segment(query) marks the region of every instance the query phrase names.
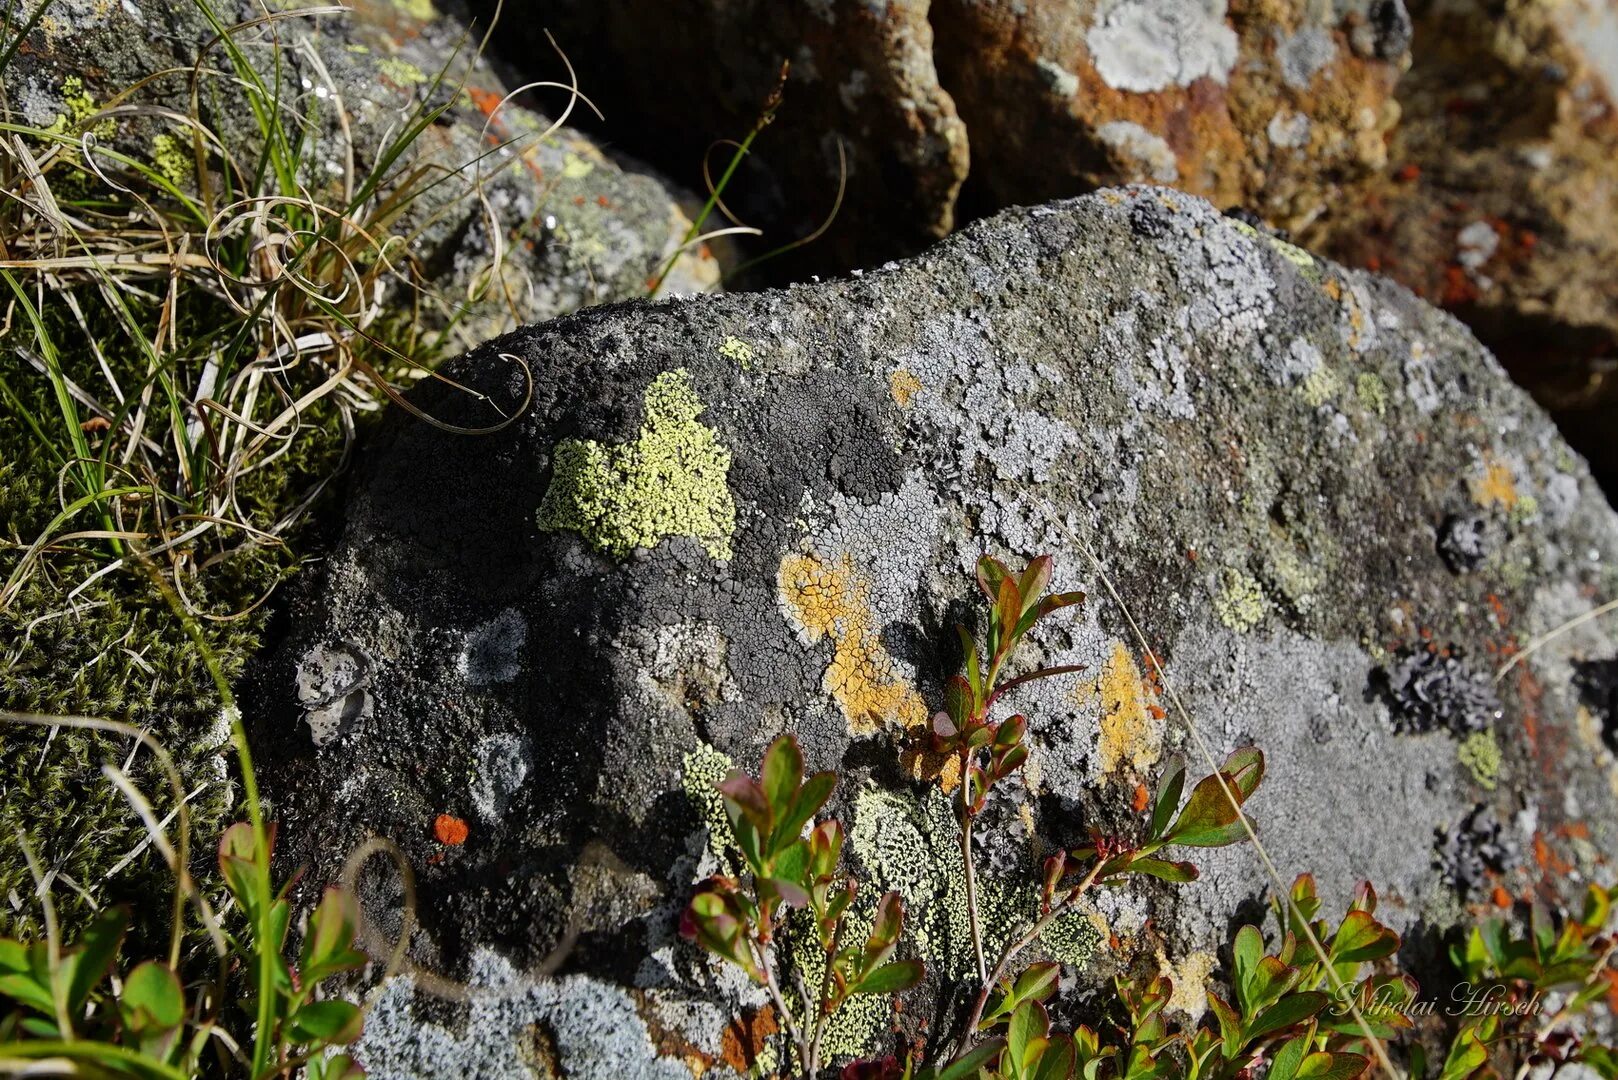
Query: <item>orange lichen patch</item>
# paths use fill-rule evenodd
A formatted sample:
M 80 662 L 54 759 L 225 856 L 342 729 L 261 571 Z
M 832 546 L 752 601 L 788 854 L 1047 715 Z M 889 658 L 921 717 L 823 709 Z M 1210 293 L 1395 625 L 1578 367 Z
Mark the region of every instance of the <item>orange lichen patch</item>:
M 643 990 L 635 989 L 630 991 L 634 999 L 636 1011 L 646 1025 L 648 1036 L 659 1057 L 680 1061 L 689 1071 L 694 1079 L 698 1080 L 710 1071 L 717 1060 L 695 1046 L 677 1029 L 670 1027 L 664 1020 L 661 1012 Z M 747 1073 L 745 1068 L 737 1067 L 738 1072 Z M 729 1039 L 728 1029 L 723 1038 Z
M 463 819 L 447 814 L 441 814 L 435 819 L 433 829 L 435 838 L 441 843 L 450 846 L 459 846 L 465 843 L 469 835 L 469 827 Z
M 1132 805 L 1133 810 L 1138 813 L 1145 811 L 1150 803 L 1150 794 L 1145 784 L 1137 783 L 1133 794 Z
M 1503 909 L 1511 908 L 1512 900 L 1510 895 L 1502 886 L 1496 886 L 1493 891 L 1492 896 L 1492 901 L 1496 907 Z
M 1508 465 L 1492 459 L 1485 459 L 1483 474 L 1472 482 L 1471 488 L 1474 501 L 1479 507 L 1487 509 L 1496 506 L 1509 510 L 1515 507 L 1519 498 L 1513 473 Z
M 1110 775 L 1126 765 L 1141 772 L 1159 760 L 1164 729 L 1163 720 L 1148 713 L 1151 691 L 1128 649 L 1119 641 L 1104 666 L 1095 686 L 1101 705 L 1099 754 L 1100 770 Z
M 869 602 L 870 584 L 856 572 L 847 553 L 833 564 L 807 554 L 792 553 L 783 558 L 778 575 L 778 590 L 789 617 L 812 644 L 825 636 L 833 642 L 834 656 L 824 675 L 823 686 L 843 710 L 851 735 L 869 735 L 892 726 L 911 731 L 925 728 L 928 718 L 924 702 L 914 688 L 902 681 L 895 663 L 884 647 Z
M 901 753 L 901 765 L 906 774 L 915 780 L 927 782 L 936 780 L 945 793 L 952 793 L 960 782 L 961 766 L 958 756 L 936 754 L 919 735 Z
M 465 91 L 475 107 L 486 117 L 493 117 L 504 99 L 503 95 L 482 87 L 468 86 Z
M 897 368 L 890 376 L 890 391 L 893 398 L 901 407 L 909 408 L 915 396 L 922 388 L 922 383 L 915 374 L 904 368 Z
M 721 1040 L 721 1060 L 737 1072 L 744 1075 L 748 1074 L 765 1048 L 770 1037 L 779 1031 L 779 1024 L 772 1006 L 767 1005 L 754 1012 L 741 1014 L 725 1027 Z

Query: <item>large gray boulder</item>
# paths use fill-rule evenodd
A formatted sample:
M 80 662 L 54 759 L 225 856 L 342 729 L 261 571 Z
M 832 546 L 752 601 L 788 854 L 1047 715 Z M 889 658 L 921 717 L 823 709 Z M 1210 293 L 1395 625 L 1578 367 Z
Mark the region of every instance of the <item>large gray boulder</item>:
M 984 220 L 917 259 L 850 279 L 777 292 L 600 308 L 490 342 L 448 369 L 461 386 L 422 385 L 414 402 L 438 420 L 469 427 L 519 417 L 497 433 L 469 438 L 396 414 L 359 468 L 338 547 L 294 605 L 283 653 L 261 673 L 254 718 L 289 862 L 311 865 L 310 886 L 335 877 L 346 852 L 370 834 L 396 840 L 419 877 L 414 972 L 395 978 L 372 1011 L 360 1052 L 374 1075 L 686 1075 L 688 1068 L 741 1070 L 770 1049 L 763 996 L 677 938 L 674 921 L 694 882 L 725 864 L 711 784 L 733 763 L 752 769 L 774 735 L 796 732 L 812 767 L 841 771 L 834 803 L 867 898 L 893 887 L 907 898 L 910 942 L 931 973 L 898 1013 L 870 998 L 834 1023 L 835 1056 L 947 1035 L 970 968 L 953 819 L 936 780 L 915 778 L 910 751 L 958 661 L 951 623 L 982 617 L 969 571 L 983 551 L 1015 561 L 1054 552 L 1058 587 L 1086 589 L 1090 602 L 1042 624 L 1026 662 L 1088 665 L 1084 674 L 1029 684 L 1012 701 L 1031 721 L 1032 757 L 978 849 L 992 942 L 1029 910 L 1039 857 L 1097 827 L 1131 834 L 1142 824 L 1132 804 L 1178 754 L 1201 766 L 1106 581 L 1115 585 L 1215 753 L 1254 743 L 1268 755 L 1268 779 L 1248 806 L 1282 875 L 1313 871 L 1330 911 L 1365 877 L 1383 894 L 1381 916 L 1421 945 L 1502 898 L 1567 896 L 1618 850 L 1611 627 L 1596 620 L 1550 640 L 1495 683 L 1503 659 L 1618 589 L 1618 522 L 1548 421 L 1457 322 L 1383 280 L 1337 267 L 1163 189 L 1121 189 Z M 1166 965 L 1192 1008 L 1235 913 L 1269 888 L 1255 851 L 1244 845 L 1201 855 L 1202 881 L 1113 892 L 1043 941 L 1083 988 L 1137 959 Z M 361 894 L 382 936 L 398 926 L 396 878 L 374 864 Z M 460 1002 L 436 1003 L 430 970 L 475 985 Z

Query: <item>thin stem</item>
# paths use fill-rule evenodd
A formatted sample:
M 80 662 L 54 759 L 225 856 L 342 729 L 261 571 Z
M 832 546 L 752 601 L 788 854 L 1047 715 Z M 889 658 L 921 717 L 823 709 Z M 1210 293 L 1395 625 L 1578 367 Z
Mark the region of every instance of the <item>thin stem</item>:
M 1070 891 L 1064 900 L 1034 922 L 1022 936 L 1007 943 L 1000 954 L 990 975 L 983 980 L 981 988 L 975 1000 L 971 1015 L 963 1033 L 960 1053 L 971 1048 L 991 990 L 1005 974 L 1007 968 L 1016 955 L 1036 940 L 1046 927 L 1070 910 L 1097 879 L 1103 864 L 1098 858 L 1081 882 Z
M 826 951 L 826 961 L 811 1043 L 807 1071 L 810 1078 L 814 1077 L 818 1071 L 822 1039 L 829 1014 L 827 1007 L 830 997 L 834 964 L 839 947 L 844 921 L 839 917 L 834 927 L 830 948 Z
M 754 940 L 752 944 L 758 959 L 758 965 L 764 976 L 765 987 L 788 1035 L 798 1052 L 801 1062 L 806 1063 L 809 1059 L 808 1047 L 803 1038 L 802 1031 L 787 1006 L 779 985 L 770 956 L 770 952 L 761 942 Z
M 972 854 L 972 832 L 973 818 L 966 804 L 968 783 L 963 767 L 962 788 L 962 803 L 961 851 L 963 860 L 969 922 L 977 974 L 980 982 L 986 978 L 985 959 L 983 950 L 981 925 L 978 909 L 974 862 Z

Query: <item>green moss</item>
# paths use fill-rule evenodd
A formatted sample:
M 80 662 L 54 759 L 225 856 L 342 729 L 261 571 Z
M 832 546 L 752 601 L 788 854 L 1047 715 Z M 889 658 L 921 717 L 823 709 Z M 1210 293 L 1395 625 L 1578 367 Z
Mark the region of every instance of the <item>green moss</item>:
M 718 442 L 715 432 L 696 420 L 703 410 L 687 371 L 680 369 L 658 375 L 645 391 L 645 417 L 636 441 L 609 447 L 591 440 L 565 440 L 556 447 L 552 482 L 538 512 L 541 529 L 577 531 L 596 549 L 620 558 L 637 548 L 650 548 L 671 535 L 696 538 L 714 560 L 729 561 L 737 511 L 727 482 L 732 453 Z
M 1477 732 L 1468 736 L 1460 745 L 1457 752 L 1459 762 L 1468 769 L 1478 784 L 1486 790 L 1492 791 L 1496 788 L 1502 763 L 1502 752 L 1493 732 Z
M 1214 600 L 1214 610 L 1223 625 L 1238 632 L 1250 632 L 1265 618 L 1267 604 L 1261 585 L 1249 575 L 1235 568 L 1225 567 L 1220 570 L 1220 589 Z

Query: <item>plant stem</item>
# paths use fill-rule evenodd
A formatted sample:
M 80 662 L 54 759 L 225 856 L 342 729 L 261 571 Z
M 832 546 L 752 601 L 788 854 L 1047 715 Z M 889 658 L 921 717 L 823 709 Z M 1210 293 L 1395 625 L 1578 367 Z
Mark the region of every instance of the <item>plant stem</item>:
M 807 1065 L 810 1056 L 808 1044 L 804 1040 L 802 1032 L 787 1006 L 776 976 L 769 952 L 763 944 L 755 939 L 753 946 L 757 954 L 759 967 L 764 976 L 765 987 L 788 1035 L 799 1055 L 800 1063 Z
M 815 1019 L 815 1024 L 811 1041 L 807 1071 L 808 1076 L 812 1079 L 818 1071 L 821 1043 L 826 1023 L 829 1018 L 827 1006 L 830 996 L 834 963 L 840 944 L 840 940 L 844 922 L 840 917 L 835 924 L 831 944 L 826 953 L 826 962 Z
M 963 768 L 962 789 L 962 803 L 961 851 L 963 860 L 969 922 L 977 974 L 981 983 L 986 979 L 985 959 L 983 950 L 981 925 L 978 910 L 974 863 L 972 852 L 972 832 L 973 818 L 966 804 L 967 782 Z
M 1103 863 L 1098 858 L 1081 882 L 1070 891 L 1065 899 L 1042 916 L 1020 937 L 1008 942 L 1000 954 L 990 975 L 984 979 L 963 1034 L 960 1054 L 970 1049 L 992 988 L 1005 974 L 1007 968 L 1016 955 L 1038 938 L 1045 928 L 1072 908 L 1086 891 L 1094 884 Z

